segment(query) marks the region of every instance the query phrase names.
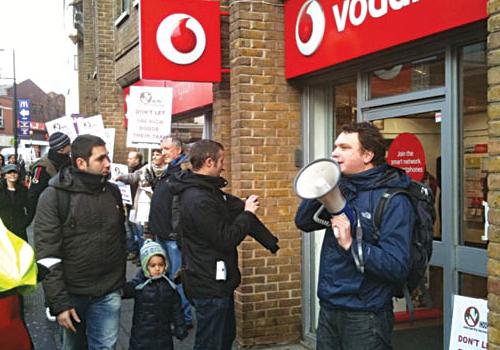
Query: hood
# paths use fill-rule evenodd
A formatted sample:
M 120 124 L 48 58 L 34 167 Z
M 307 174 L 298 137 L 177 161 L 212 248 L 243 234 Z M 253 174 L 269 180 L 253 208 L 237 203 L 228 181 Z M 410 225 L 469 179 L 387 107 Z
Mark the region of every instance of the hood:
M 356 174 L 342 176 L 340 180 L 340 187 L 342 192 L 346 198 L 350 198 L 355 195 L 357 191 L 365 191 L 377 189 L 382 187 L 387 188 L 406 188 L 410 185 L 411 179 L 403 170 L 390 166 L 386 163 L 363 172 Z
M 219 190 L 227 185 L 228 182 L 222 177 L 217 177 L 198 174 L 194 173 L 188 170 L 177 173 L 173 176 L 170 182 L 170 189 L 172 194 L 176 195 L 191 187 L 202 187 L 206 188 L 210 190 Z
M 71 192 L 79 192 L 94 193 L 102 191 L 108 179 L 102 175 L 98 175 L 82 172 L 71 166 L 61 169 L 57 176 L 50 178 L 49 185 L 58 189 L 62 189 Z

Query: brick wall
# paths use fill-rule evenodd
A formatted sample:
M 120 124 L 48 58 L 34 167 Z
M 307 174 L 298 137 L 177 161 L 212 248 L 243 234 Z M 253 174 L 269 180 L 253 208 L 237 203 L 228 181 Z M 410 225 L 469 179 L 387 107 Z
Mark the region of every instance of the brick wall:
M 489 14 L 488 25 L 489 34 L 488 39 L 488 82 L 489 86 L 488 93 L 488 109 L 490 138 L 488 147 L 490 155 L 488 182 L 489 190 L 488 201 L 491 208 L 489 216 L 490 227 L 489 232 L 488 259 L 488 299 L 489 315 L 488 320 L 489 326 L 488 337 L 489 349 L 496 350 L 500 350 L 500 200 L 500 189 L 500 73 L 500 0 L 488 0 L 488 7 Z
M 244 346 L 278 343 L 294 343 L 301 338 L 301 241 L 299 231 L 294 227 L 293 218 L 298 202 L 291 188 L 293 177 L 297 170 L 294 166 L 293 152 L 300 144 L 300 121 L 299 92 L 290 86 L 284 78 L 283 2 L 278 0 L 260 1 L 242 1 L 231 0 L 229 22 L 231 106 L 231 173 L 232 193 L 243 198 L 253 193 L 261 195 L 261 209 L 258 215 L 279 238 L 281 250 L 274 256 L 248 237 L 240 246 L 240 266 L 242 273 L 242 283 L 235 295 L 237 318 L 238 342 Z
M 79 44 L 80 92 L 80 110 L 82 114 L 89 115 L 101 114 L 106 128 L 115 128 L 115 153 L 114 162 L 122 162 L 126 161 L 125 140 L 125 130 L 123 126 L 123 99 L 121 89 L 115 78 L 115 28 L 114 24 L 116 16 L 116 3 L 112 0 L 103 0 L 93 1 L 85 0 L 83 4 L 84 26 L 84 35 L 83 42 Z

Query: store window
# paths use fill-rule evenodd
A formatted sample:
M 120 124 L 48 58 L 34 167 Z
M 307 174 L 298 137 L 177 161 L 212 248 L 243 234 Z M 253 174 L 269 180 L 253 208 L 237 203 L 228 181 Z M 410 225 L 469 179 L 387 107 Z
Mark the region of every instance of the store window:
M 343 84 L 334 87 L 334 110 L 335 130 L 335 134 L 337 137 L 339 133 L 340 135 L 342 125 L 350 123 L 356 121 L 357 107 L 357 95 L 356 82 L 355 81 Z
M 188 144 L 192 143 L 204 138 L 209 138 L 209 135 L 206 134 L 206 121 L 205 115 L 200 115 L 198 116 L 191 116 L 180 118 L 173 118 L 171 129 L 171 134 L 176 136 L 180 138 L 184 144 Z
M 487 105 L 487 76 L 486 43 L 482 42 L 459 48 L 459 79 L 461 91 L 461 109 L 463 128 L 462 138 L 463 160 L 463 183 L 462 200 L 464 213 L 463 218 L 463 228 L 459 244 L 486 249 L 487 240 L 486 231 L 486 204 L 488 188 L 487 183 L 488 159 L 488 128 Z
M 376 70 L 369 73 L 369 99 L 393 96 L 401 94 L 420 91 L 438 87 L 443 87 L 445 83 L 444 53 L 443 53 L 404 63 L 395 65 L 381 69 Z

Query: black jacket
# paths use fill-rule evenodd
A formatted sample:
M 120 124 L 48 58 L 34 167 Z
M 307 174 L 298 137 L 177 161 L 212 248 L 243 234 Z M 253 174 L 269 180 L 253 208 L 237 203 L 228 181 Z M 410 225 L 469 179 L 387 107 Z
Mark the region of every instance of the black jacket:
M 31 219 L 28 214 L 28 202 L 27 191 L 25 187 L 21 185 L 16 186 L 16 190 L 13 196 L 13 201 L 4 179 L 0 180 L 0 218 L 9 230 L 27 242 L 26 228 L 29 226 Z
M 170 180 L 173 176 L 181 171 L 181 165 L 186 156 L 182 153 L 177 160 L 168 165 L 162 175 L 158 180 L 155 186 L 153 195 L 151 200 L 151 204 L 149 216 L 149 232 L 165 240 L 177 240 L 177 232 L 174 232 L 172 220 L 172 206 L 173 196 L 170 190 L 169 183 Z
M 254 214 L 232 205 L 228 206 L 228 195 L 220 189 L 228 183 L 223 178 L 200 175 L 188 171 L 177 174 L 171 182 L 171 190 L 173 194 L 179 196 L 182 232 L 182 250 L 185 273 L 183 281 L 186 294 L 191 298 L 216 298 L 232 296 L 233 292 L 240 282 L 240 272 L 238 266 L 238 256 L 236 248 L 246 235 L 255 232 L 273 236 Z M 216 280 L 216 267 L 217 261 L 224 261 L 227 275 L 226 280 Z M 274 238 L 275 244 L 278 239 Z
M 68 293 L 86 296 L 99 297 L 121 288 L 125 280 L 125 241 L 124 212 L 122 202 L 115 199 L 121 197 L 115 185 L 110 184 L 103 176 L 80 172 L 70 166 L 49 181 L 49 186 L 40 196 L 34 223 L 34 231 L 37 260 L 50 257 L 62 259 L 62 263 L 52 267 L 43 284 L 49 307 L 54 315 L 73 307 Z M 63 224 L 60 217 L 57 191 L 69 191 L 69 214 Z
M 173 348 L 171 325 L 173 323 L 175 327 L 175 335 L 180 339 L 184 339 L 187 335 L 187 331 L 183 314 L 179 295 L 176 291 L 165 278 L 150 279 L 148 283 L 141 289 L 135 288 L 148 281 L 141 269 L 136 276 L 133 281 L 127 283 L 124 288 L 123 298 L 135 298 L 133 318 L 129 349 L 132 350 L 168 350 Z

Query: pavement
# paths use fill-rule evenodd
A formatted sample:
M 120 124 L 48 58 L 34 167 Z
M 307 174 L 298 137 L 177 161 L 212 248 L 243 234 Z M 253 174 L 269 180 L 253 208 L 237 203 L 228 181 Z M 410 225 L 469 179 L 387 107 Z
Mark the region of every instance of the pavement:
M 57 323 L 48 321 L 45 316 L 44 298 L 42 285 L 40 283 L 36 292 L 24 298 L 25 302 L 25 312 L 26 322 L 29 331 L 32 338 L 35 350 L 57 350 L 61 349 L 60 329 Z M 133 311 L 133 299 L 124 299 L 122 303 L 120 322 L 119 338 L 116 350 L 126 350 L 128 348 Z M 179 341 L 174 338 L 174 349 L 179 350 L 187 350 L 193 348 L 195 332 L 196 328 L 193 328 L 186 339 Z M 267 347 L 258 347 L 258 349 L 275 350 L 307 350 L 301 344 L 294 345 Z M 127 266 L 127 279 L 130 280 L 136 274 L 138 267 L 128 261 Z M 28 231 L 30 243 L 33 244 L 32 232 L 31 227 Z M 236 343 L 233 347 L 234 350 L 241 349 Z

